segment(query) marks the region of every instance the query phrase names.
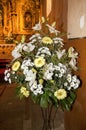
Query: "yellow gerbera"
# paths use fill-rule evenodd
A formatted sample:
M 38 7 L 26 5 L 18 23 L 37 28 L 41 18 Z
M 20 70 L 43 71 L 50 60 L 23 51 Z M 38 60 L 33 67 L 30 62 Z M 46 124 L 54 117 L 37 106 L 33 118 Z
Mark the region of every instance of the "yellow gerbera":
M 35 66 L 38 67 L 42 67 L 45 63 L 45 59 L 43 57 L 39 57 L 35 59 L 34 62 Z
M 29 95 L 29 92 L 26 88 L 22 86 L 20 90 L 21 93 L 26 97 L 30 96 Z
M 21 64 L 19 61 L 17 61 L 13 63 L 12 68 L 13 71 L 17 71 L 19 68 Z
M 67 97 L 67 91 L 66 93 L 65 89 L 61 89 L 57 90 L 54 94 L 55 98 L 56 96 L 58 100 L 61 100 Z
M 52 44 L 53 42 L 53 40 L 49 37 L 43 37 L 42 42 L 46 44 Z

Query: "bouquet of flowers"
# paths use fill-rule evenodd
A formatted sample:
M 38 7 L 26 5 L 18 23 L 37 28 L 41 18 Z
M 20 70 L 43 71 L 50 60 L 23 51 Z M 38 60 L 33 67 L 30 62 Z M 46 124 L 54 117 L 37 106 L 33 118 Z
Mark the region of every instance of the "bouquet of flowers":
M 41 106 L 46 108 L 49 104 L 53 104 L 54 106 L 58 108 L 59 106 L 64 110 L 69 110 L 74 102 L 76 97 L 76 91 L 80 84 L 80 81 L 77 76 L 73 72 L 77 70 L 77 62 L 78 54 L 72 46 L 68 49 L 64 49 L 64 45 L 63 40 L 61 37 L 61 33 L 55 28 L 56 26 L 56 21 L 51 24 L 47 23 L 50 22 L 43 17 L 42 18 L 38 24 L 37 24 L 33 27 L 34 33 L 29 39 L 28 43 L 25 42 L 25 38 L 23 35 L 21 42 L 17 45 L 16 46 L 12 52 L 12 56 L 14 57 L 12 61 L 9 65 L 7 69 L 5 71 L 5 81 L 9 81 L 9 83 L 15 83 L 17 87 L 16 88 L 17 95 L 21 98 L 25 97 L 27 98 L 30 96 L 33 101 Z

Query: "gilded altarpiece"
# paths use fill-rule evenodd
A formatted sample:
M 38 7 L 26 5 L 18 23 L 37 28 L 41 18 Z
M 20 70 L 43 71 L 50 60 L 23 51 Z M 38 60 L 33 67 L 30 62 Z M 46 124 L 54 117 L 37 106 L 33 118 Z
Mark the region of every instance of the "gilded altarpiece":
M 24 34 L 32 34 L 32 26 L 39 21 L 39 18 L 41 14 L 41 4 L 40 0 L 0 0 L 0 39 L 4 39 L 5 36 L 13 35 Z

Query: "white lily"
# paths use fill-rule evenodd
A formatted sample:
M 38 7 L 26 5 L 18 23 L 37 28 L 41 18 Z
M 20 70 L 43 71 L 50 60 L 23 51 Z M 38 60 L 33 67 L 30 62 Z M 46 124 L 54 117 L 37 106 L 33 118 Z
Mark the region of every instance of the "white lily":
M 37 25 L 36 23 L 34 27 L 32 27 L 33 30 L 37 30 L 37 31 L 41 30 L 42 27 L 41 26 L 40 21 Z
M 70 65 L 72 69 L 76 71 L 78 69 L 76 65 L 76 59 L 74 58 L 72 58 L 69 63 L 69 65 Z
M 61 52 L 61 50 L 56 51 L 58 58 L 59 59 L 64 55 L 66 50 L 64 48 Z
M 50 33 L 56 33 L 54 34 L 59 35 L 57 34 L 61 32 L 57 30 L 52 26 L 51 26 L 48 24 L 45 25 L 49 28 Z
M 78 58 L 78 53 L 76 52 L 74 52 L 74 48 L 72 47 L 71 46 L 68 50 L 68 57 L 73 58 Z

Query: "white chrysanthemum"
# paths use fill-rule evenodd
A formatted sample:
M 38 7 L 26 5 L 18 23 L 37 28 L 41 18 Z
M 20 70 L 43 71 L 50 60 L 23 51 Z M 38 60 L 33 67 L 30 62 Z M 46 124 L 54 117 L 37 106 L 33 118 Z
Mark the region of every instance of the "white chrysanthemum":
M 31 81 L 32 80 L 34 82 L 36 78 L 36 73 L 35 73 L 31 70 L 26 70 L 28 71 L 24 71 L 25 77 L 25 81 Z
M 37 84 L 37 82 L 36 80 L 33 84 L 29 84 L 30 86 L 30 90 L 35 94 L 33 95 L 43 94 L 42 87 L 43 89 L 43 85 L 41 84 Z
M 60 44 L 61 46 L 62 48 L 64 44 L 63 43 L 63 39 L 59 38 L 60 37 L 56 37 L 54 38 L 53 39 L 54 43 L 56 44 Z
M 62 100 L 66 98 L 67 97 L 67 93 L 65 89 L 61 89 L 57 90 L 54 94 L 54 95 L 58 100 Z
M 68 74 L 67 77 L 67 81 L 70 83 L 72 79 L 72 78 L 71 74 Z
M 78 88 L 80 84 L 80 80 L 78 79 L 76 75 L 75 75 L 71 77 L 71 81 L 69 87 L 68 85 L 67 89 L 70 90 L 73 88 L 73 89 L 77 89 Z
M 11 79 L 10 75 L 11 77 L 10 70 L 10 69 L 6 70 L 5 69 L 4 75 L 5 73 L 4 80 L 9 82 L 11 85 Z
M 31 67 L 34 66 L 34 63 L 30 61 L 32 60 L 29 58 L 27 59 L 22 62 L 21 69 L 26 69 L 27 67 L 27 70 L 30 65 Z
M 51 55 L 51 52 L 50 52 L 48 47 L 42 47 L 40 48 L 39 48 L 37 53 L 36 56 L 40 56 Z
M 68 85 L 67 81 L 66 83 L 65 81 L 64 86 L 67 87 Z
M 53 72 L 55 69 L 54 65 L 52 64 L 54 63 L 50 63 L 46 65 L 45 68 L 44 77 L 42 77 L 46 80 L 52 80 L 52 77 L 54 73 Z
M 47 80 L 52 80 L 53 72 L 46 71 L 44 74 L 44 79 Z

